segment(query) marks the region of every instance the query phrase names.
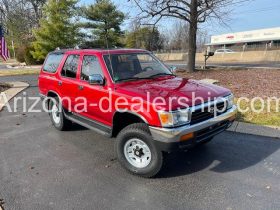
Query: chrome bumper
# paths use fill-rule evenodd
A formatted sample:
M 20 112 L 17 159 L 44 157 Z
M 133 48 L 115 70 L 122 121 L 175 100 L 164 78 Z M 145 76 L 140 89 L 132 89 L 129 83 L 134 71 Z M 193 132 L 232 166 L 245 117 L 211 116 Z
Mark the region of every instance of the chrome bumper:
M 154 140 L 165 143 L 169 143 L 180 142 L 180 140 L 181 136 L 194 132 L 199 131 L 208 127 L 210 127 L 220 122 L 225 121 L 235 116 L 237 112 L 237 108 L 238 107 L 234 106 L 232 108 L 225 113 L 214 118 L 212 118 L 206 121 L 193 125 L 189 125 L 176 128 L 162 128 L 154 127 L 150 126 L 150 131 Z

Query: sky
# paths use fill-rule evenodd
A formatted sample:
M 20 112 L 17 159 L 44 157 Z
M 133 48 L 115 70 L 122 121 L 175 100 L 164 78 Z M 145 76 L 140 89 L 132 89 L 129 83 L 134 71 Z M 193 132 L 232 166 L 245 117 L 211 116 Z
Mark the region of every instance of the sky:
M 280 27 L 280 0 L 250 0 L 250 1 L 232 8 L 233 11 L 229 14 L 229 20 L 226 20 L 226 25 L 217 23 L 217 21 L 213 21 L 199 25 L 200 28 L 207 31 L 208 35 L 219 35 L 219 34 L 236 32 L 268 28 L 276 27 Z M 117 6 L 121 10 L 129 17 L 133 17 L 136 13 L 136 8 L 134 8 L 132 2 L 127 0 L 112 0 Z M 161 30 L 171 29 L 175 21 L 174 19 L 170 19 L 162 21 L 158 24 Z M 129 30 L 129 22 L 132 20 L 128 18 L 122 26 L 123 30 Z M 89 4 L 95 1 L 89 0 L 81 0 L 81 4 Z

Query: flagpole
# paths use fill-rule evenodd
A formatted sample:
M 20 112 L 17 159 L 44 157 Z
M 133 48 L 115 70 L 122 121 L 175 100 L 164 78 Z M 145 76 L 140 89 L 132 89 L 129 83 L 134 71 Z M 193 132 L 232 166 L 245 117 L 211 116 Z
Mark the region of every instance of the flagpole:
M 16 55 L 15 50 L 13 38 L 13 32 L 11 33 L 12 37 L 11 35 L 12 39 L 11 43 L 12 41 L 12 45 L 13 55 L 14 59 L 16 59 Z

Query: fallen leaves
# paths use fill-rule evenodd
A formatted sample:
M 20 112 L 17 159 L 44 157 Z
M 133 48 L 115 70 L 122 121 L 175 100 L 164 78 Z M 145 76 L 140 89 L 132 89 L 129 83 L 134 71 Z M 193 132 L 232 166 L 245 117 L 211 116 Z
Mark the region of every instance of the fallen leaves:
M 228 69 L 226 70 L 218 70 L 198 71 L 193 73 L 181 72 L 178 73 L 178 76 L 199 80 L 209 78 L 220 81 L 218 85 L 230 88 L 237 98 L 242 97 L 254 98 L 255 97 L 275 97 L 280 98 L 280 87 L 279 82 L 280 74 L 280 70 L 259 69 L 241 70 L 232 70 Z

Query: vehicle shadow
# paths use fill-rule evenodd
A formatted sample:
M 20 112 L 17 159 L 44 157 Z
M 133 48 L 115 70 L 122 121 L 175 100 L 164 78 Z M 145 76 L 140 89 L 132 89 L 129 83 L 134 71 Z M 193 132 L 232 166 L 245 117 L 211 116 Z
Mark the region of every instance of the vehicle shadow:
M 215 137 L 212 141 L 205 145 L 202 145 L 188 151 L 182 152 L 177 152 L 166 155 L 163 167 L 159 174 L 155 178 L 167 178 L 183 176 L 196 173 L 204 170 L 208 170 L 220 173 L 242 170 L 255 165 L 263 161 L 278 150 L 280 149 L 280 139 L 250 135 L 249 135 L 226 131 Z M 107 144 L 113 154 L 113 141 L 104 141 L 106 137 L 101 141 L 95 141 L 93 145 L 100 144 L 100 148 Z M 70 132 L 75 132 L 73 133 L 89 129 L 74 123 L 73 124 Z M 79 141 L 71 141 L 77 146 L 84 145 Z M 115 155 L 109 158 L 116 159 Z M 68 138 L 66 142 L 71 142 Z M 104 136 L 100 136 L 101 139 Z
M 280 140 L 257 136 L 241 134 L 230 132 L 224 132 L 213 139 L 213 141 L 206 145 L 202 145 L 189 151 L 168 154 L 165 159 L 165 163 L 161 171 L 157 177 L 160 178 L 165 178 L 181 176 L 194 173 L 199 171 L 206 170 L 222 173 L 240 170 L 253 166 L 262 161 L 278 150 L 280 147 Z
M 71 128 L 70 127 L 69 131 L 78 131 L 89 130 L 89 129 L 76 123 L 72 123 Z

